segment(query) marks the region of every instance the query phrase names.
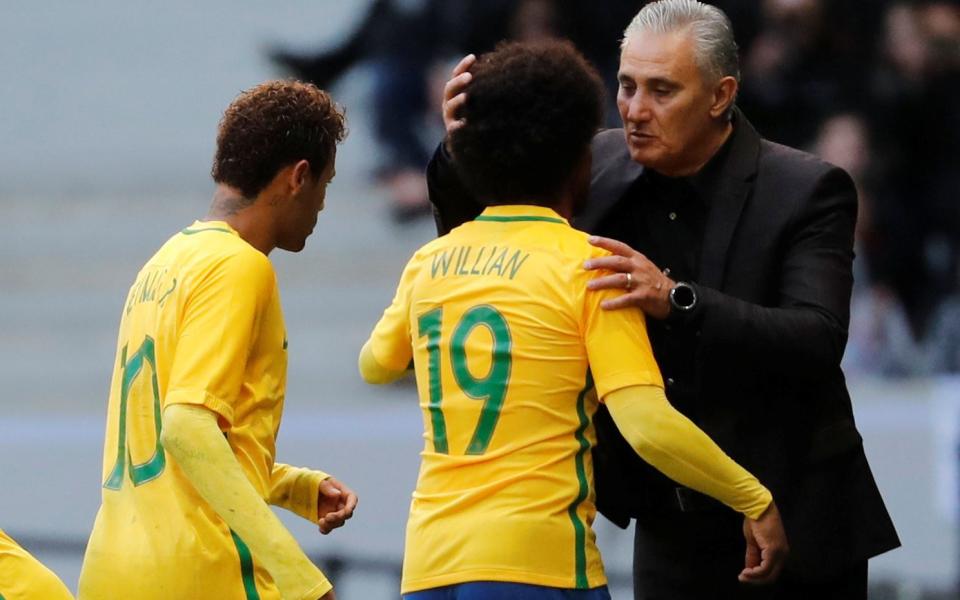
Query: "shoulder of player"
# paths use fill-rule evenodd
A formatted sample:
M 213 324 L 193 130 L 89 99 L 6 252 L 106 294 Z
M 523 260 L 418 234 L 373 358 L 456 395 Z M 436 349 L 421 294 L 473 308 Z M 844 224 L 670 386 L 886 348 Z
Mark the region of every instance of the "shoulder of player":
M 611 254 L 609 251 L 595 246 L 589 243 L 590 234 L 577 229 L 570 228 L 569 232 L 564 236 L 564 240 L 569 248 L 570 254 L 575 258 L 581 260 L 602 256 L 606 256 Z
M 276 284 L 276 277 L 273 266 L 268 257 L 239 238 L 234 238 L 235 243 L 228 242 L 208 248 L 198 257 L 195 267 L 198 279 L 213 279 L 229 281 L 229 285 L 248 285 L 252 287 L 270 288 Z
M 566 263 L 579 267 L 583 261 L 591 257 L 608 254 L 605 250 L 597 248 L 588 243 L 589 234 L 568 225 L 554 224 L 536 224 L 540 230 L 536 235 L 525 241 L 523 247 L 529 251 L 536 252 L 547 258 Z
M 244 243 L 228 253 L 223 254 L 222 259 L 224 265 L 239 272 L 248 274 L 249 277 L 263 278 L 273 280 L 275 276 L 273 265 L 268 257 L 248 244 Z
M 407 262 L 406 269 L 418 269 L 424 262 L 429 261 L 431 256 L 442 250 L 442 249 L 451 245 L 450 233 L 442 236 L 428 242 L 416 250 Z
M 451 232 L 447 234 L 432 240 L 428 242 L 416 250 L 412 256 L 412 260 L 421 260 L 433 254 L 440 249 L 450 245 L 452 242 Z
M 273 267 L 268 257 L 256 249 L 236 234 L 225 230 L 216 230 L 215 234 L 195 235 L 187 229 L 175 234 L 167 240 L 147 262 L 148 267 L 151 263 L 176 264 L 181 270 L 202 271 L 225 268 L 249 269 L 253 274 L 273 274 Z
M 575 288 L 579 288 L 585 285 L 586 280 L 594 276 L 594 272 L 586 270 L 583 265 L 585 261 L 591 258 L 608 255 L 608 251 L 595 247 L 588 242 L 589 234 L 568 226 L 556 226 L 550 232 L 549 236 L 538 237 L 534 244 L 525 245 L 525 249 L 538 257 L 536 261 L 543 265 L 550 264 L 552 269 L 560 273 L 564 273 L 563 277 Z
M 557 237 L 557 243 L 559 247 L 558 258 L 562 257 L 562 261 L 568 274 L 568 280 L 579 296 L 590 279 L 598 276 L 598 272 L 588 270 L 583 266 L 586 260 L 612 254 L 604 249 L 591 245 L 588 240 L 590 235 L 582 231 L 570 228 L 564 235 Z

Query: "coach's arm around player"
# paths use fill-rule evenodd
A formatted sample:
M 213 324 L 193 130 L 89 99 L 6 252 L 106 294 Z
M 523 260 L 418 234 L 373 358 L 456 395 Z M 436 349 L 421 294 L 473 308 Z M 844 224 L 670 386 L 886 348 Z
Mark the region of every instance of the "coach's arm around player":
M 296 541 L 248 480 L 217 423 L 217 415 L 204 407 L 176 404 L 167 407 L 163 413 L 162 443 L 200 494 L 236 534 L 240 536 L 271 575 L 284 598 L 336 600 L 332 585 L 302 551 Z M 278 464 L 274 467 L 269 502 L 287 509 L 318 524 L 322 533 L 327 533 L 350 519 L 357 503 L 356 495 L 336 480 L 321 472 Z

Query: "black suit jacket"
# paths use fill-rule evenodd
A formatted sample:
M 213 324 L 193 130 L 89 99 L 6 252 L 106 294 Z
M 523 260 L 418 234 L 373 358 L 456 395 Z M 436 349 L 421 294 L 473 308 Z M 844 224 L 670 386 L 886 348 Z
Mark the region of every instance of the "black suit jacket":
M 845 172 L 803 152 L 764 140 L 738 111 L 729 149 L 722 158 L 717 183 L 706 203 L 710 207 L 702 247 L 699 279 L 694 283 L 700 300 L 697 310 L 678 325 L 696 330 L 696 402 L 685 412 L 729 454 L 758 477 L 773 492 L 784 519 L 792 550 L 787 569 L 797 578 L 813 581 L 833 575 L 859 561 L 899 546 L 899 540 L 866 461 L 840 364 L 846 341 L 852 283 L 853 235 L 858 201 L 853 183 Z M 594 455 L 598 509 L 622 528 L 642 509 L 644 486 L 664 485 L 665 478 L 638 459 L 602 409 L 595 418 L 599 443 Z M 605 219 L 644 170 L 630 158 L 622 129 L 600 132 L 593 140 L 593 169 L 589 203 L 574 223 L 579 229 L 603 235 Z M 481 208 L 463 187 L 441 149 L 428 167 L 428 181 L 441 233 L 478 214 Z M 624 240 L 643 252 L 643 240 Z

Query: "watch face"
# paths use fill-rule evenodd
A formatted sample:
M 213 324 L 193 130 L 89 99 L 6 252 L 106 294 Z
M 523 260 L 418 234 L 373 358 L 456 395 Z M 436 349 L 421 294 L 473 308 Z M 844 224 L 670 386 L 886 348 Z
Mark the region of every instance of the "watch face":
M 683 310 L 689 309 L 693 306 L 695 299 L 695 295 L 693 290 L 689 285 L 683 284 L 678 284 L 671 292 L 671 299 L 676 307 Z

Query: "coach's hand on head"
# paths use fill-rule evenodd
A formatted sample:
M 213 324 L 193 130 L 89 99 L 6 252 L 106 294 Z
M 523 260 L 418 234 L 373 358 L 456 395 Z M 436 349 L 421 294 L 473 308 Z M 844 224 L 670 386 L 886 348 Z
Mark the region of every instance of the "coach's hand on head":
M 789 552 L 789 548 L 783 524 L 775 502 L 771 501 L 765 512 L 756 520 L 745 518 L 743 529 L 746 540 L 745 567 L 738 576 L 740 582 L 761 585 L 774 582 L 779 576 Z
M 473 77 L 469 70 L 476 61 L 476 55 L 470 54 L 460 60 L 451 73 L 451 77 L 445 85 L 442 107 L 443 119 L 445 130 L 448 136 L 464 124 L 463 120 L 457 118 L 457 113 L 466 101 L 465 89 Z
M 358 497 L 351 489 L 333 477 L 329 477 L 320 483 L 318 502 L 318 526 L 321 533 L 325 535 L 344 525 L 346 521 L 352 517 L 358 503 Z

